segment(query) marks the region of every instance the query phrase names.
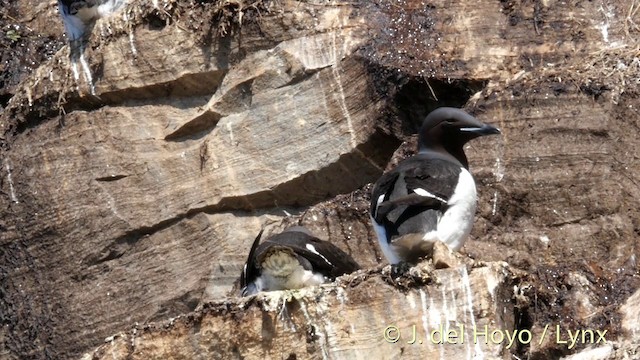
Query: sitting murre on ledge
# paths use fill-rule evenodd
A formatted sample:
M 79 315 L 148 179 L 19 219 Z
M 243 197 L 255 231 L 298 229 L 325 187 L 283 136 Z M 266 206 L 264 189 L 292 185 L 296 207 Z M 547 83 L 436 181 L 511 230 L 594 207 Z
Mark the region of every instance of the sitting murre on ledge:
M 262 243 L 260 241 L 263 231 L 260 232 L 254 241 L 243 269 L 240 280 L 241 294 L 247 296 L 263 291 L 294 289 L 321 284 L 333 280 L 338 276 L 358 270 L 359 266 L 351 257 L 336 246 L 329 242 L 321 240 L 312 235 L 305 227 L 295 226 L 269 238 Z
M 391 264 L 397 264 L 402 261 L 413 262 L 424 256 L 429 255 L 435 241 L 441 241 L 454 251 L 459 250 L 464 244 L 472 228 L 476 208 L 477 194 L 474 180 L 468 169 L 468 162 L 462 146 L 476 137 L 501 133 L 498 128 L 481 122 L 460 109 L 443 107 L 433 111 L 424 119 L 418 135 L 418 154 L 404 160 L 392 170 L 384 174 L 375 184 L 372 191 L 370 211 L 371 219 L 384 255 Z
M 120 8 L 124 4 L 126 0 L 58 0 L 58 9 L 64 23 L 65 31 L 70 42 L 81 40 L 85 34 L 87 27 L 98 19 L 108 16 Z

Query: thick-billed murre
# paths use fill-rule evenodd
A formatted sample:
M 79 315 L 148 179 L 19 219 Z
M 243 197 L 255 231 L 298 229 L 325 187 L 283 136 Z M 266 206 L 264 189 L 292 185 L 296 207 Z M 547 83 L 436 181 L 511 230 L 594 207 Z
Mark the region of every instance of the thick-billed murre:
M 423 121 L 418 137 L 418 154 L 404 160 L 392 170 L 386 173 L 376 182 L 372 191 L 370 211 L 371 219 L 384 255 L 390 263 L 396 264 L 402 261 L 412 262 L 429 254 L 435 241 L 442 241 L 452 250 L 457 251 L 463 246 L 472 228 L 477 198 L 475 182 L 468 169 L 468 162 L 462 146 L 476 137 L 501 133 L 498 128 L 481 122 L 461 109 L 442 107 L 431 112 Z
M 321 284 L 333 280 L 339 276 L 359 269 L 358 264 L 347 254 L 330 242 L 321 240 L 314 236 L 305 228 L 297 226 L 288 229 L 281 233 L 273 236 L 261 243 L 262 230 L 254 241 L 243 269 L 240 280 L 241 294 L 247 296 L 263 291 L 294 289 Z

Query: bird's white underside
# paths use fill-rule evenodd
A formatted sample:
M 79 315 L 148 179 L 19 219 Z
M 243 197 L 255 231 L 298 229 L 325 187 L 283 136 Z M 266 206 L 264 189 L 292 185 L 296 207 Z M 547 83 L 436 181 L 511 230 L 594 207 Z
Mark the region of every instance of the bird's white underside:
M 62 15 L 66 33 L 70 40 L 77 40 L 83 37 L 87 25 L 92 21 L 109 16 L 111 14 L 117 10 L 120 6 L 124 4 L 125 0 L 107 0 L 102 4 L 97 6 L 91 7 L 80 8 L 75 15 L 67 15 L 63 14 L 61 9 L 60 12 Z M 62 6 L 60 2 L 58 6 Z
M 472 176 L 467 169 L 461 168 L 458 182 L 453 194 L 447 202 L 448 208 L 445 212 L 438 220 L 436 229 L 432 231 L 425 233 L 422 239 L 427 242 L 440 241 L 444 242 L 451 250 L 458 251 L 464 244 L 472 228 L 475 214 L 477 199 L 477 192 L 474 180 Z M 383 225 L 379 224 L 372 217 L 372 222 L 384 255 L 391 264 L 398 264 L 401 260 L 394 249 L 392 244 L 388 243 L 385 229 Z M 439 199 L 438 197 L 423 189 L 416 189 L 415 193 L 419 195 Z M 376 200 L 378 205 L 384 201 L 384 194 Z
M 476 209 L 477 199 L 477 192 L 474 180 L 472 176 L 466 168 L 461 169 L 457 185 L 452 195 L 447 203 L 448 208 L 438 221 L 437 230 L 428 233 L 422 238 L 427 241 L 439 240 L 447 244 L 450 249 L 457 252 L 464 244 L 472 228 Z
M 262 265 L 262 273 L 253 283 L 257 291 L 266 291 L 290 289 L 296 289 L 308 286 L 318 285 L 326 282 L 327 279 L 321 274 L 309 270 L 305 270 L 294 256 L 286 252 L 276 252 L 264 259 Z

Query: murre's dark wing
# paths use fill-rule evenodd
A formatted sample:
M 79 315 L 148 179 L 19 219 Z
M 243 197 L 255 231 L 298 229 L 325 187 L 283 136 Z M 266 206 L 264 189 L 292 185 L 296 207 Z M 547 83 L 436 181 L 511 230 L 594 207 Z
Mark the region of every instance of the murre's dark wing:
M 375 222 L 385 227 L 387 240 L 388 243 L 392 236 L 399 233 L 416 232 L 427 229 L 435 229 L 439 216 L 446 210 L 448 202 L 454 191 L 458 181 L 461 169 L 460 165 L 443 159 L 433 157 L 428 154 L 418 154 L 402 162 L 393 170 L 383 175 L 374 187 L 371 202 L 371 214 Z M 407 221 L 405 232 L 398 229 Z
M 259 269 L 256 262 L 256 253 L 257 249 L 260 244 L 260 240 L 263 233 L 264 229 L 259 232 L 259 233 L 255 239 L 250 250 L 247 260 L 244 266 L 241 274 L 240 283 L 241 290 L 243 297 L 247 291 L 247 287 L 250 282 L 256 279 L 259 274 Z
M 321 240 L 305 232 L 289 230 L 274 236 L 265 241 L 261 246 L 272 246 L 285 247 L 291 250 L 305 269 L 320 273 L 332 279 L 336 277 L 359 269 L 359 265 L 347 254 L 338 247 L 327 241 Z
M 446 204 L 454 192 L 461 169 L 460 165 L 441 159 L 432 159 L 423 154 L 419 154 L 403 161 L 393 170 L 383 175 L 375 184 L 371 201 L 371 213 L 374 219 L 379 222 L 390 211 L 399 206 L 409 206 L 438 207 Z
M 446 204 L 453 194 L 458 183 L 460 174 L 462 167 L 455 163 L 446 160 L 435 158 L 430 158 L 426 155 L 421 154 L 413 157 L 408 161 L 406 165 L 399 168 L 404 173 L 404 180 L 406 184 L 406 191 L 420 196 L 434 199 L 441 203 Z

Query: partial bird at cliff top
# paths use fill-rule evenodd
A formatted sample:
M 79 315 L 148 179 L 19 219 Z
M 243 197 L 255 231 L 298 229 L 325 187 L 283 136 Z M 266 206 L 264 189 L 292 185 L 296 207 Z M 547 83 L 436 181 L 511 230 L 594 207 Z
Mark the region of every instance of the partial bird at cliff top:
M 263 291 L 294 289 L 321 284 L 333 280 L 338 276 L 358 270 L 359 266 L 351 257 L 336 246 L 327 241 L 320 240 L 303 227 L 292 227 L 279 234 L 275 235 L 260 243 L 262 231 L 258 234 L 252 246 L 241 276 L 240 283 L 242 295 L 247 296 Z
M 467 113 L 459 109 L 442 107 L 433 111 L 424 120 L 420 129 L 418 141 L 419 150 L 417 154 L 401 162 L 392 170 L 386 173 L 376 182 L 372 191 L 370 211 L 371 219 L 384 255 L 390 263 L 396 264 L 402 261 L 413 262 L 422 257 L 429 255 L 436 241 L 444 242 L 451 250 L 456 251 L 463 246 L 472 228 L 476 208 L 477 196 L 475 182 L 468 169 L 468 162 L 462 146 L 476 137 L 501 133 L 498 128 L 481 122 Z
M 59 12 L 62 18 L 69 41 L 74 41 L 82 39 L 90 25 L 98 19 L 109 15 L 119 9 L 127 0 L 58 0 L 58 4 Z

